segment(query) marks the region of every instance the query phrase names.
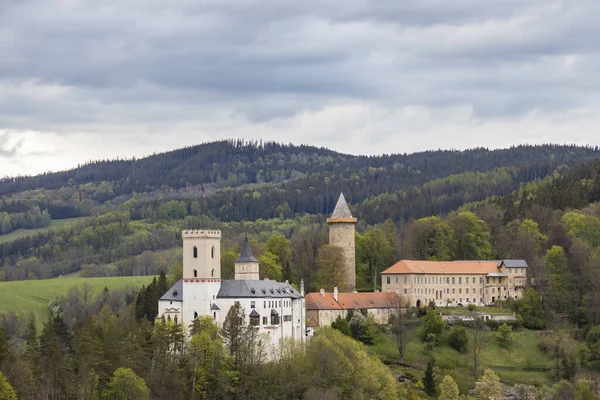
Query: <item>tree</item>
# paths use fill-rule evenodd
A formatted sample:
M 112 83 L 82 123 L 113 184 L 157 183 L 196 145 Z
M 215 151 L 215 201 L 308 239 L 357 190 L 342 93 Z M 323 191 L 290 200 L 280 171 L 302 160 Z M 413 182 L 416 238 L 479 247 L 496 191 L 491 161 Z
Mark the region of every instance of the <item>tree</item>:
M 264 252 L 259 259 L 259 268 L 260 274 L 262 278 L 267 277 L 278 282 L 282 280 L 282 267 L 279 263 L 278 257 L 274 254 L 269 252 Z
M 423 341 L 425 341 L 429 334 L 434 334 L 438 337 L 444 332 L 445 328 L 445 324 L 442 318 L 439 314 L 432 310 L 427 310 L 426 314 L 423 320 L 420 332 L 420 336 Z
M 483 319 L 479 317 L 475 319 L 475 322 L 471 330 L 471 351 L 473 362 L 473 373 L 477 374 L 479 364 L 479 360 L 481 352 L 486 348 L 488 340 L 487 334 L 484 330 L 485 326 Z
M 316 261 L 318 268 L 317 280 L 318 284 L 321 288 L 332 288 L 337 286 L 342 293 L 347 290 L 346 274 L 345 267 L 345 260 L 343 250 L 339 247 L 328 245 L 322 245 L 319 249 Z
M 477 383 L 476 388 L 476 398 L 479 400 L 502 400 L 502 388 L 500 384 L 499 378 L 490 368 L 486 368 L 482 377 Z
M 439 400 L 459 400 L 460 393 L 458 386 L 452 377 L 448 375 L 445 375 L 440 385 L 440 393 Z
M 499 328 L 498 326 L 498 330 L 496 338 L 500 346 L 504 347 L 508 347 L 511 343 L 511 339 L 512 327 L 508 325 L 504 322 Z
M 103 393 L 103 398 L 108 399 L 127 400 L 138 399 L 142 400 L 150 398 L 150 392 L 144 380 L 133 372 L 130 368 L 118 368 L 114 373 Z
M 332 328 L 337 330 L 347 336 L 352 336 L 352 334 L 348 321 L 340 316 L 338 316 L 335 321 L 332 322 Z
M 231 356 L 234 358 L 238 367 L 241 363 L 241 357 L 243 349 L 243 345 L 245 322 L 245 312 L 240 303 L 236 301 L 233 306 L 229 309 L 222 327 L 222 333 L 225 344 Z
M 454 326 L 451 330 L 449 337 L 449 345 L 459 352 L 463 353 L 466 351 L 468 342 L 467 331 L 464 326 Z
M 431 357 L 427 365 L 423 379 L 424 391 L 430 396 L 434 396 L 436 393 L 435 375 L 433 370 L 434 366 L 434 361 Z
M 397 295 L 394 299 L 391 305 L 389 320 L 391 326 L 391 330 L 396 340 L 396 344 L 399 354 L 399 362 L 403 364 L 405 352 L 408 340 L 407 341 L 408 326 L 406 322 L 409 317 L 406 307 L 407 305 L 404 299 Z
M 353 338 L 366 344 L 372 344 L 374 340 L 376 333 L 376 328 L 375 323 L 373 317 L 369 314 L 366 318 L 361 312 L 354 312 L 349 322 L 350 330 Z
M 17 396 L 14 390 L 2 372 L 0 372 L 0 399 L 3 400 L 17 400 Z
M 575 400 L 597 400 L 598 397 L 593 390 L 591 386 L 591 381 L 584 379 L 578 379 L 575 386 Z
M 492 248 L 490 240 L 490 233 L 489 228 L 485 222 L 480 220 L 473 212 L 460 212 L 457 216 L 450 220 L 450 223 L 453 228 L 457 245 L 456 249 L 456 259 L 465 260 L 486 260 L 492 258 Z

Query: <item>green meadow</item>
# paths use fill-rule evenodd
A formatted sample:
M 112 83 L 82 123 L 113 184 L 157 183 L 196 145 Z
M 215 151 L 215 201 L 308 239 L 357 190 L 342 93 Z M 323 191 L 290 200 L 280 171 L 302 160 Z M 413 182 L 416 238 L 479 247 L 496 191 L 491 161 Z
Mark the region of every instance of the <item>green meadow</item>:
M 154 276 L 136 276 L 132 277 L 112 277 L 90 278 L 58 278 L 54 279 L 0 282 L 0 313 L 5 312 L 15 312 L 21 315 L 26 315 L 33 312 L 38 323 L 45 322 L 48 316 L 47 308 L 51 300 L 60 295 L 65 295 L 71 287 L 87 283 L 90 287 L 94 296 L 106 287 L 110 290 L 114 290 L 126 287 L 130 285 L 138 287 L 149 284 L 152 280 Z
M 6 234 L 0 235 L 0 243 L 9 242 L 23 237 L 37 235 L 37 234 L 46 232 L 52 229 L 60 228 L 71 224 L 76 224 L 84 220 L 87 217 L 78 217 L 76 218 L 72 218 L 57 220 L 52 220 L 49 226 L 41 228 L 29 229 L 19 229 L 12 232 Z

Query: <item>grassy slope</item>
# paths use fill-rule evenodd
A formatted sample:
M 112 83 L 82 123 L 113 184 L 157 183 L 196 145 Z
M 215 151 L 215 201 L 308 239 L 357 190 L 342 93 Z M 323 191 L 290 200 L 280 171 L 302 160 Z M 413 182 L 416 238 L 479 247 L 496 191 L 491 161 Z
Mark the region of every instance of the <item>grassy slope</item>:
M 512 334 L 513 344 L 508 348 L 499 347 L 494 339 L 495 332 L 488 332 L 489 338 L 488 347 L 481 353 L 480 366 L 482 368 L 491 367 L 498 375 L 502 381 L 535 385 L 553 385 L 552 361 L 546 354 L 539 350 L 539 339 L 538 332 L 525 329 Z M 437 378 L 440 382 L 444 375 L 451 375 L 458 382 L 462 394 L 474 386 L 475 378 L 471 375 L 472 365 L 472 360 L 470 352 L 459 353 L 447 344 L 447 335 L 443 335 L 441 342 L 433 351 L 432 355 L 435 359 Z M 416 335 L 416 326 L 414 326 L 409 336 L 409 342 L 405 356 L 405 366 L 390 365 L 396 373 L 412 376 L 416 380 L 421 380 L 429 357 L 424 350 L 424 345 Z M 377 337 L 374 345 L 367 346 L 368 351 L 390 361 L 398 360 L 398 353 L 395 343 L 395 339 L 391 334 L 380 333 Z M 422 399 L 428 396 L 421 392 Z
M 78 218 L 73 218 L 57 220 L 52 220 L 49 226 L 41 228 L 31 229 L 20 229 L 6 234 L 0 235 L 0 243 L 3 243 L 18 239 L 23 237 L 35 235 L 39 233 L 46 232 L 50 230 L 55 228 L 59 228 L 65 226 L 69 224 L 74 224 L 79 222 L 85 219 L 87 217 L 76 217 Z
M 105 286 L 112 290 L 122 288 L 129 285 L 140 286 L 150 283 L 154 277 L 150 276 L 138 277 L 119 277 L 97 278 L 71 278 L 39 280 L 0 282 L 0 312 L 16 312 L 23 315 L 31 312 L 35 313 L 36 319 L 39 323 L 47 320 L 47 309 L 49 302 L 57 296 L 66 294 L 71 287 L 81 284 L 85 282 L 91 286 L 93 295 L 98 293 L 103 290 Z

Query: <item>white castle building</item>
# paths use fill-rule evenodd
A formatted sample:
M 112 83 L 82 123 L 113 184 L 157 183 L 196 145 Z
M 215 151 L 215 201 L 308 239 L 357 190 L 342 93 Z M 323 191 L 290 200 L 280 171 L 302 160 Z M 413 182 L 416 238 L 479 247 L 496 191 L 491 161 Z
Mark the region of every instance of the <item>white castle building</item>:
M 183 242 L 183 277 L 160 298 L 158 306 L 158 316 L 189 327 L 195 319 L 201 316 L 211 316 L 221 328 L 229 309 L 238 301 L 245 311 L 247 319 L 245 323 L 259 327 L 259 332 L 269 336 L 273 345 L 278 345 L 281 339 L 292 338 L 303 341 L 305 334 L 305 309 L 303 293 L 298 292 L 287 282 L 283 283 L 270 280 L 259 280 L 259 261 L 253 256 L 247 237 L 240 256 L 235 262 L 235 280 L 221 280 L 220 246 L 221 232 L 217 230 L 187 230 L 182 232 Z

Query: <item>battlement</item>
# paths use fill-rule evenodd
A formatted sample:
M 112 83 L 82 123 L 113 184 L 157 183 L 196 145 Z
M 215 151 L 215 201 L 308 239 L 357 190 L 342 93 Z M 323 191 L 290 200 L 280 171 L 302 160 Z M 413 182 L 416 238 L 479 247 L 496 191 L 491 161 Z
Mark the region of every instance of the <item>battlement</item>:
M 194 239 L 192 240 L 203 239 L 221 239 L 221 230 L 182 230 L 182 236 L 183 240 L 189 240 Z

